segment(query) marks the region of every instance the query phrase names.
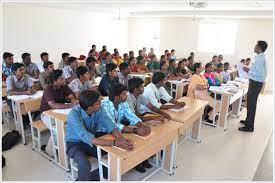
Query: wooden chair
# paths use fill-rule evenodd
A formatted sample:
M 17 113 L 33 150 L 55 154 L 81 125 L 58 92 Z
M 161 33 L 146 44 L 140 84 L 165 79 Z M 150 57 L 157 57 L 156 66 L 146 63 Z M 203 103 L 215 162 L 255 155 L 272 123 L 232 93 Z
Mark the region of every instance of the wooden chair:
M 28 101 L 24 103 L 26 111 L 27 111 L 31 127 L 32 141 L 32 146 L 33 150 L 38 151 L 36 152 L 42 153 L 41 150 L 41 133 L 48 130 L 46 126 L 43 122 L 42 120 L 33 121 L 31 112 L 35 112 L 40 110 L 41 99 L 39 98 L 40 99 L 36 99 Z M 44 152 L 43 154 L 45 154 Z

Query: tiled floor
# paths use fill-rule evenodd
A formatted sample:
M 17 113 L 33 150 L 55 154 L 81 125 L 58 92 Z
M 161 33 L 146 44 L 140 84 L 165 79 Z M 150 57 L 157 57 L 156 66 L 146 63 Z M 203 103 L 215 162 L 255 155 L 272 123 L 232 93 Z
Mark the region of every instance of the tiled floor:
M 197 144 L 186 140 L 178 147 L 177 162 L 178 167 L 175 171 L 174 175 L 170 176 L 163 172 L 159 172 L 152 176 L 149 180 L 154 181 L 181 181 L 200 181 L 204 180 L 209 181 L 240 181 L 263 180 L 272 180 L 272 172 L 273 154 L 272 141 L 268 142 L 271 136 L 273 129 L 272 123 L 274 107 L 272 95 L 269 94 L 261 97 L 258 103 L 255 131 L 254 133 L 246 133 L 236 130 L 240 125 L 239 120 L 245 118 L 246 109 L 241 110 L 242 116 L 238 119 L 230 117 L 229 121 L 228 130 L 224 131 L 220 128 L 216 128 L 204 125 L 202 126 L 201 135 L 203 139 L 203 143 Z M 7 166 L 3 169 L 2 173 L 3 180 L 18 180 L 22 181 L 39 180 L 68 180 L 65 172 L 55 165 L 47 160 L 37 153 L 32 151 L 30 143 L 26 146 L 20 144 L 10 150 L 3 153 L 6 158 Z M 146 174 L 140 174 L 133 170 L 122 177 L 122 180 L 139 180 L 146 176 Z

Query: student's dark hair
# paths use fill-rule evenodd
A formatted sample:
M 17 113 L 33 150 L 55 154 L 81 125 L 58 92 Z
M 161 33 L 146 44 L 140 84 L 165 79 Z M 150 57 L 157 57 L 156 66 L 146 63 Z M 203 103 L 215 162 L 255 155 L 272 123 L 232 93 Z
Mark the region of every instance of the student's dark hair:
M 129 66 L 129 64 L 124 62 L 120 64 L 119 67 L 120 72 L 121 71 L 127 69 Z
M 138 53 L 141 54 L 143 50 L 139 50 Z
M 130 93 L 133 93 L 135 89 L 141 86 L 144 82 L 141 78 L 137 77 L 133 77 L 135 78 L 131 78 L 128 82 L 128 88 Z
M 92 45 L 92 48 L 96 46 L 97 45 Z
M 88 72 L 88 71 L 87 67 L 83 66 L 78 66 L 80 67 L 77 67 L 75 72 L 76 72 L 77 79 L 78 77 L 79 79 L 81 75 L 83 75 Z
M 191 56 L 189 56 L 188 59 L 188 61 L 194 58 Z
M 87 110 L 88 108 L 88 107 L 92 106 L 99 100 L 100 94 L 98 91 L 88 90 L 84 90 L 80 92 L 79 98 L 79 102 L 80 106 L 83 110 Z
M 175 49 L 171 49 L 171 52 L 175 51 Z
M 24 59 L 29 56 L 31 55 L 28 53 L 24 53 L 21 55 L 22 59 Z
M 49 61 L 46 61 L 43 65 L 44 69 L 47 69 L 49 67 L 47 66 L 53 65 L 53 62 Z
M 62 53 L 62 57 L 63 59 L 71 54 L 68 53 L 66 52 L 64 53 Z
M 174 62 L 176 61 L 172 59 L 169 60 L 169 65 L 170 65 Z
M 105 56 L 106 55 L 107 56 L 112 54 L 110 52 L 106 52 Z
M 190 55 L 194 54 L 194 52 L 190 52 Z
M 86 65 L 87 65 L 93 62 L 96 63 L 97 62 L 96 58 L 95 58 L 91 56 L 92 57 L 87 57 L 86 60 Z
M 162 72 L 157 72 L 153 74 L 152 81 L 153 84 L 157 84 L 161 81 L 166 78 L 166 75 Z
M 264 51 L 265 53 L 266 48 L 267 50 L 268 45 L 266 41 L 260 40 L 258 41 L 257 42 L 258 47 L 259 46 L 263 53 Z
M 221 68 L 223 65 L 223 63 L 218 63 L 217 66 L 217 68 Z
M 90 54 L 96 50 L 91 49 L 89 52 L 89 54 Z
M 20 68 L 25 66 L 21 63 L 16 62 L 18 63 L 13 63 L 12 66 L 12 70 L 13 72 L 18 70 Z
M 185 62 L 187 62 L 187 60 L 188 59 L 184 58 L 183 59 L 179 61 L 178 66 L 179 68 L 179 65 Z
M 251 60 L 251 58 L 246 58 L 246 60 Z
M 129 54 L 134 53 L 134 51 L 129 51 Z
M 160 59 L 165 59 L 165 55 L 161 55 Z
M 212 57 L 212 59 L 217 57 L 219 56 L 215 55 Z
M 77 58 L 73 56 L 71 56 L 72 57 L 69 57 L 68 61 L 70 64 L 73 63 L 76 59 L 77 61 Z
M 169 50 L 165 50 L 164 52 L 169 52 Z
M 194 67 L 195 73 L 197 69 L 201 67 L 202 63 L 200 62 L 198 62 L 194 64 Z
M 206 69 L 210 67 L 211 66 L 213 65 L 211 63 L 207 63 L 205 66 Z
M 166 63 L 166 61 L 161 61 L 160 64 L 160 70 Z
M 107 47 L 108 46 L 104 45 L 103 44 L 102 49 L 106 49 Z
M 44 56 L 46 56 L 50 55 L 46 52 L 42 52 L 40 55 L 41 60 Z
M 51 71 L 50 78 L 52 81 L 56 81 L 60 78 L 58 77 L 61 77 L 63 73 L 62 70 L 54 70 L 52 73 Z
M 108 72 L 111 72 L 117 68 L 117 65 L 113 63 L 109 63 L 107 64 L 106 65 L 106 73 L 108 76 Z
M 136 58 L 134 57 L 130 57 L 128 61 L 129 63 Z
M 245 62 L 245 59 L 241 59 L 240 63 L 241 61 L 241 63 Z
M 127 86 L 124 85 L 120 83 L 113 83 L 111 86 L 111 88 L 109 94 L 109 99 L 112 101 L 114 101 L 115 96 L 119 96 L 123 91 L 128 91 Z
M 9 57 L 15 56 L 13 54 L 8 52 L 4 52 L 3 54 L 3 58 L 4 60 L 8 58 Z
M 228 63 L 230 62 L 225 62 L 224 65 L 224 67 L 227 66 L 231 65 Z
M 128 56 L 128 53 L 124 53 L 123 56 L 124 58 L 127 54 Z
M 224 56 L 220 54 L 218 57 L 222 57 Z

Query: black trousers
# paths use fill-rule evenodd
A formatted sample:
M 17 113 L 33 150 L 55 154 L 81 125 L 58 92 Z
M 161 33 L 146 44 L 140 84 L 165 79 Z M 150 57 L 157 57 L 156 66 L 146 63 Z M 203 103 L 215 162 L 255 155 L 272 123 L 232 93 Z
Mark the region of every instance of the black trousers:
M 88 156 L 91 156 L 95 158 L 99 158 L 97 156 L 97 148 L 94 144 L 92 148 L 90 145 L 80 142 L 67 142 L 67 155 L 75 161 L 78 165 L 78 181 L 99 181 L 99 174 L 98 170 L 96 170 L 92 172 L 90 172 L 91 168 L 91 164 L 89 160 L 88 161 Z M 107 133 L 105 133 L 100 132 L 95 135 L 97 137 L 105 135 Z M 103 166 L 103 170 L 104 174 L 107 174 L 107 168 Z M 102 152 L 102 155 L 105 155 L 106 153 L 107 152 Z
M 259 94 L 263 86 L 263 82 L 258 82 L 250 79 L 249 82 L 249 86 L 247 96 L 247 110 L 246 125 L 247 127 L 254 128 L 254 123 L 256 111 L 257 101 Z

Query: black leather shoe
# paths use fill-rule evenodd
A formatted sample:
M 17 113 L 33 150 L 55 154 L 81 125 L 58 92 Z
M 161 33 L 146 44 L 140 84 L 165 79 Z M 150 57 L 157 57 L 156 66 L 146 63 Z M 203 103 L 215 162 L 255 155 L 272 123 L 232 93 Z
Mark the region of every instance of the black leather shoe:
M 41 148 L 42 151 L 46 152 L 46 145 L 42 145 Z
M 244 124 L 245 126 L 246 124 L 246 120 L 241 120 L 240 123 Z
M 248 127 L 244 126 L 246 127 L 241 127 L 240 126 L 239 131 L 248 132 L 253 132 L 254 130 L 254 128 L 250 127 Z
M 148 169 L 152 168 L 152 166 L 149 162 L 148 160 L 147 160 L 142 163 L 142 164 L 144 168 L 148 168 Z
M 137 171 L 140 173 L 145 173 L 146 171 L 144 167 L 143 168 L 142 164 L 140 164 L 136 166 L 135 169 Z

